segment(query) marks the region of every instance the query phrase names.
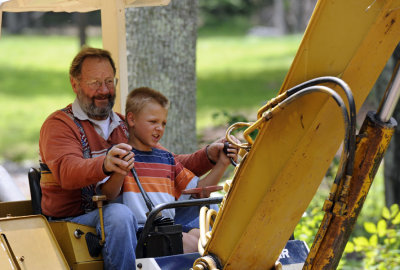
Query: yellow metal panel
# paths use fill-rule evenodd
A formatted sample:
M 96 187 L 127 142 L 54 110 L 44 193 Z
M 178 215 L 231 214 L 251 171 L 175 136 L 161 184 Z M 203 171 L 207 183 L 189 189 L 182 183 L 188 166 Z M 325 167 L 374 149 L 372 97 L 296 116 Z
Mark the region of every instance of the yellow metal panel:
M 0 219 L 0 232 L 2 236 L 6 238 L 9 244 L 9 248 L 15 256 L 15 260 L 18 262 L 20 269 L 69 269 L 68 265 L 51 231 L 46 219 L 42 216 L 25 216 L 27 217 L 4 218 Z M 0 260 L 0 269 L 7 269 L 10 264 L 9 260 Z M 1 248 L 5 248 L 6 244 L 2 242 Z
M 79 264 L 84 262 L 90 265 L 90 261 L 96 264 L 96 262 L 100 261 L 102 266 L 102 256 L 94 258 L 90 256 L 85 239 L 85 235 L 83 235 L 79 238 L 74 237 L 74 232 L 78 229 L 85 233 L 89 232 L 96 233 L 95 228 L 71 222 L 60 221 L 58 222 L 51 222 L 50 225 L 57 240 L 71 268 Z
M 376 20 L 378 15 L 386 1 L 362 0 L 335 0 L 331 1 L 318 1 L 295 58 L 291 67 L 281 88 L 281 92 L 298 84 L 313 78 L 327 75 L 334 76 L 340 76 L 345 69 L 363 41 L 371 26 Z
M 74 264 L 72 267 L 73 270 L 102 270 L 103 268 L 103 261 L 93 261 L 89 262 L 83 262 Z
M 10 255 L 7 249 L 3 243 L 2 244 L 2 239 L 0 239 L 0 268 L 3 270 L 13 270 L 17 268 L 16 264 L 11 258 L 10 260 Z
M 16 216 L 21 216 L 32 215 L 32 207 L 31 200 L 26 200 L 22 201 L 1 202 L 0 203 L 0 217 L 6 217 L 7 215 Z
M 262 127 L 250 152 L 236 174 L 222 210 L 218 215 L 212 238 L 205 252 L 217 255 L 226 269 L 270 269 L 274 264 L 279 254 L 315 193 L 326 171 L 344 136 L 342 120 L 339 110 L 332 100 L 322 94 L 312 94 L 293 102 L 280 112 L 274 112 L 273 118 Z M 281 92 L 306 80 L 324 75 L 341 76 L 350 86 L 354 94 L 357 106 L 360 107 L 400 39 L 400 1 L 348 0 L 318 1 L 318 3 L 293 64 L 281 88 Z
M 260 131 L 252 150 L 245 159 L 234 178 L 223 209 L 217 219 L 211 242 L 207 251 L 216 255 L 220 258 L 227 269 L 268 269 L 268 265 L 273 266 L 281 251 L 320 183 L 325 172 L 320 169 L 328 167 L 331 160 L 328 153 L 336 151 L 336 147 L 326 145 L 326 139 L 320 135 L 326 132 L 331 126 L 317 123 L 313 117 L 316 113 L 316 108 L 312 106 L 303 107 L 304 102 L 309 98 L 317 102 L 325 97 L 321 94 L 313 94 L 307 97 L 303 97 L 292 103 L 283 110 L 273 116 Z M 333 103 L 329 101 L 332 111 L 331 116 L 340 118 L 340 114 Z M 310 154 L 310 148 L 315 149 Z M 344 129 L 340 128 L 342 135 Z

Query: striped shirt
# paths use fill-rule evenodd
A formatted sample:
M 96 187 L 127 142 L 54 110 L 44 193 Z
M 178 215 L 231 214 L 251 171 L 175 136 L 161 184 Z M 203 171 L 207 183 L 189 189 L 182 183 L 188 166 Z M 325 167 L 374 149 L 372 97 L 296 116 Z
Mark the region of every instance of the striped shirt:
M 148 194 L 154 205 L 170 202 L 174 201 L 180 197 L 182 190 L 196 187 L 199 178 L 183 166 L 180 162 L 176 161 L 171 153 L 164 150 L 153 148 L 153 151 L 140 151 L 135 149 L 131 150 L 135 153 L 135 169 L 139 177 L 140 182 L 144 189 Z M 131 173 L 124 180 L 122 197 L 123 203 L 129 207 L 135 215 L 139 225 L 144 225 L 146 218 L 146 214 L 148 210 L 136 182 Z M 164 217 L 174 218 L 175 214 L 175 209 L 166 209 L 162 211 Z

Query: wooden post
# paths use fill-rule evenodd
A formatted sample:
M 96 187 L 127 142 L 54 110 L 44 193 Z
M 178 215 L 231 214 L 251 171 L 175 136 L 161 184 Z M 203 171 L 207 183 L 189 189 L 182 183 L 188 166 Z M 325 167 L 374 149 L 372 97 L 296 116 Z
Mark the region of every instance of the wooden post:
M 117 70 L 117 74 L 116 75 L 119 80 L 116 91 L 117 96 L 114 108 L 117 112 L 124 114 L 125 110 L 125 102 L 128 91 L 127 61 L 126 46 L 125 16 L 125 6 L 123 0 L 102 0 L 101 12 L 102 30 L 102 34 L 103 48 L 110 51 L 115 62 Z

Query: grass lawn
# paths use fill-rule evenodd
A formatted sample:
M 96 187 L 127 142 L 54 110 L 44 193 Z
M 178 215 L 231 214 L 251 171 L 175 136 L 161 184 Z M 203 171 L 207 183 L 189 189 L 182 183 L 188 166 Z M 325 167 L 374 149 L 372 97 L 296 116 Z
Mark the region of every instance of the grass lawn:
M 268 100 L 276 95 L 296 52 L 301 36 L 289 36 L 277 38 L 265 38 L 242 36 L 233 36 L 231 37 L 209 37 L 199 38 L 197 50 L 197 75 L 198 85 L 197 94 L 198 108 L 197 127 L 201 129 L 212 124 L 211 115 L 216 112 L 223 110 L 238 112 L 239 111 L 254 112 Z M 253 112 L 249 117 L 249 119 L 257 117 Z
M 71 60 L 79 48 L 77 39 L 71 37 L 47 36 L 43 37 L 33 36 L 12 36 L 2 35 L 0 42 L 0 113 L 1 117 L 0 126 L 0 158 L 18 161 L 26 159 L 32 159 L 37 160 L 39 131 L 42 123 L 49 114 L 67 104 L 73 100 L 74 95 L 69 84 L 68 68 Z M 90 40 L 90 44 L 94 46 L 100 46 L 100 40 Z
M 68 69 L 71 61 L 78 50 L 78 40 L 74 37 L 46 36 L 12 36 L 3 34 L 0 40 L 0 113 L 1 117 L 0 126 L 0 159 L 10 159 L 16 161 L 27 159 L 37 160 L 38 142 L 40 126 L 49 114 L 72 101 L 75 96 L 69 85 Z M 207 34 L 199 34 L 197 60 L 198 87 L 197 98 L 197 123 L 198 131 L 208 126 L 219 124 L 211 118 L 213 113 L 223 110 L 230 112 L 254 112 L 261 104 L 275 95 L 291 63 L 300 40 L 300 36 L 294 36 L 278 38 L 258 38 L 241 35 L 223 36 Z M 89 46 L 102 46 L 99 38 L 89 39 Z

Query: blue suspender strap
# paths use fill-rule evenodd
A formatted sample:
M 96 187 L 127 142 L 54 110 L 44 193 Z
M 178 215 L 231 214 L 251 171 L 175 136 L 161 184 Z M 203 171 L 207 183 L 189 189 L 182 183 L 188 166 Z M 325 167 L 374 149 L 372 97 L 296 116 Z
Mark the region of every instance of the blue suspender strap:
M 84 159 L 91 158 L 91 153 L 87 137 L 81 124 L 79 120 L 73 115 L 72 110 L 72 106 L 70 105 L 65 108 L 60 111 L 62 111 L 66 113 L 74 122 L 77 126 L 80 132 L 80 138 L 83 151 L 83 155 Z M 95 188 L 93 184 L 88 186 L 81 188 L 81 206 L 82 210 L 86 213 L 91 211 L 96 208 L 96 205 L 92 200 L 93 195 L 95 195 Z

